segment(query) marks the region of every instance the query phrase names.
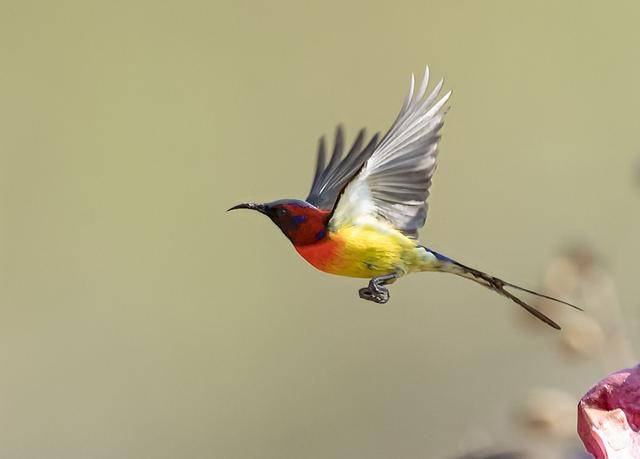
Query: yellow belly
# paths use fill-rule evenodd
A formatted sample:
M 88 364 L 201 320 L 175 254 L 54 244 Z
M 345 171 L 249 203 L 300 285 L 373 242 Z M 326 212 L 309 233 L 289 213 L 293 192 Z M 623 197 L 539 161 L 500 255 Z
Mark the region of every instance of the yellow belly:
M 394 273 L 402 275 L 412 271 L 422 270 L 424 262 L 422 254 L 424 250 L 418 247 L 415 242 L 398 231 L 386 226 L 374 225 L 348 225 L 329 233 L 325 241 L 321 243 L 297 248 L 298 252 L 310 263 L 320 270 L 334 274 L 352 277 L 369 278 Z

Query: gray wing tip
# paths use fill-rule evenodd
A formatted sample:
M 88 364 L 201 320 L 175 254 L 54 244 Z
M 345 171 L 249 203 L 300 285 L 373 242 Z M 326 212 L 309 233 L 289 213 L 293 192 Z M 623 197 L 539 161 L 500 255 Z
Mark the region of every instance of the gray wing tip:
M 340 122 L 336 127 L 334 149 L 329 161 L 326 165 L 326 151 L 325 136 L 320 137 L 318 144 L 318 157 L 314 179 L 306 201 L 319 208 L 329 209 L 333 207 L 343 189 L 361 169 L 363 165 L 373 153 L 378 143 L 379 132 L 375 134 L 366 145 L 363 145 L 366 134 L 366 128 L 361 128 L 346 155 L 342 156 L 344 148 L 344 129 Z

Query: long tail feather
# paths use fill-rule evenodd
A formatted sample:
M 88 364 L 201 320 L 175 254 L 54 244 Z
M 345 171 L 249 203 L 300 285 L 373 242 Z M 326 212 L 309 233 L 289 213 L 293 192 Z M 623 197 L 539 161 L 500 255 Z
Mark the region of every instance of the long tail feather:
M 425 248 L 429 252 L 433 254 L 442 263 L 440 270 L 445 272 L 449 272 L 472 280 L 504 296 L 520 306 L 535 317 L 554 328 L 560 330 L 561 328 L 557 323 L 547 316 L 504 288 L 509 287 L 566 305 L 581 311 L 582 309 L 570 303 L 505 281 L 476 269 L 469 267 L 429 249 Z
M 532 294 L 536 296 L 557 302 L 563 304 L 580 311 L 584 312 L 584 309 L 581 308 L 566 301 L 553 297 L 519 286 L 505 281 L 503 281 L 506 286 L 519 290 Z

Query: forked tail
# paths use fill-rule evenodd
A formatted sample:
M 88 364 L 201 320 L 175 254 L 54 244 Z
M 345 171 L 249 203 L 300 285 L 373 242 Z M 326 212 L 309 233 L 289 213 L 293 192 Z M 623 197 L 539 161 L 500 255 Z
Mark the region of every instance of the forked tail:
M 438 270 L 455 274 L 472 280 L 508 298 L 523 308 L 532 315 L 554 328 L 560 330 L 561 328 L 556 322 L 538 310 L 528 304 L 504 288 L 508 287 L 525 292 L 566 305 L 581 311 L 582 309 L 565 301 L 510 283 L 496 277 L 491 276 L 477 269 L 471 268 L 431 250 L 425 247 L 425 250 L 434 255 L 441 264 Z

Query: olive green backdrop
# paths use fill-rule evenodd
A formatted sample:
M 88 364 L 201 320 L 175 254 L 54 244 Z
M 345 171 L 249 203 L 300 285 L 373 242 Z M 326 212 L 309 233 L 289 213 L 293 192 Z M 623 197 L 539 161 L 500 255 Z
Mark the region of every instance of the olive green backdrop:
M 639 152 L 640 70 L 637 2 L 390 1 L 386 2 L 209 1 L 163 2 L 3 1 L 0 8 L 0 457 L 15 458 L 447 458 L 487 443 L 518 449 L 523 433 L 514 427 L 512 408 L 531 388 L 553 386 L 580 393 L 605 374 L 599 364 L 569 365 L 556 354 L 554 330 L 522 328 L 514 305 L 467 281 L 438 274 L 411 276 L 393 286 L 391 303 L 382 307 L 357 298 L 364 281 L 323 275 L 304 263 L 270 222 L 255 213 L 224 213 L 237 202 L 305 196 L 311 178 L 317 138 L 343 121 L 351 138 L 364 125 L 372 132 L 387 129 L 400 107 L 411 72 L 421 73 L 425 63 L 454 90 L 422 242 L 457 259 L 531 287 L 538 287 L 547 263 L 565 244 L 580 240 L 599 253 L 618 286 L 621 305 L 631 330 L 639 317 L 638 248 L 640 191 L 633 170 Z

